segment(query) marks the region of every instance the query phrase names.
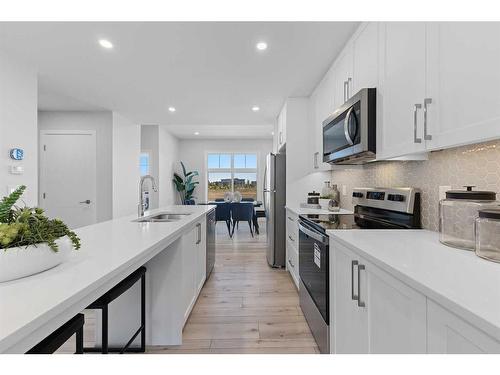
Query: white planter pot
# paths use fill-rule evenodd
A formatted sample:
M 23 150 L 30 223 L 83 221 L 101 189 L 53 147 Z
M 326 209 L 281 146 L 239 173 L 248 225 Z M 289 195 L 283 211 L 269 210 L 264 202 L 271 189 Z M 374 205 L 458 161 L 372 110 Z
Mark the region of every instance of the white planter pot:
M 324 199 L 320 198 L 319 200 L 319 204 L 321 207 L 321 209 L 328 210 L 329 204 L 330 199 Z
M 68 256 L 73 249 L 73 244 L 69 238 L 66 236 L 56 240 L 58 247 L 58 252 L 54 252 L 48 245 L 44 243 L 25 247 L 19 247 L 4 249 L 0 249 L 0 282 L 4 282 L 17 279 L 35 274 L 47 270 L 56 266 L 63 262 Z

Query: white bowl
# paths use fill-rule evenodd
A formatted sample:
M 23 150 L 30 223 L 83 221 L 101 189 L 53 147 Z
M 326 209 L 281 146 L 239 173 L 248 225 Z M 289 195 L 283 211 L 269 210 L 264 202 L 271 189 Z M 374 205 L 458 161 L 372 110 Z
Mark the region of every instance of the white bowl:
M 0 249 L 0 282 L 4 282 L 17 279 L 39 273 L 54 267 L 65 261 L 73 249 L 73 244 L 69 238 L 66 236 L 56 240 L 58 247 L 58 252 L 54 252 L 46 243 L 43 243 L 26 247 L 19 247 L 4 249 Z

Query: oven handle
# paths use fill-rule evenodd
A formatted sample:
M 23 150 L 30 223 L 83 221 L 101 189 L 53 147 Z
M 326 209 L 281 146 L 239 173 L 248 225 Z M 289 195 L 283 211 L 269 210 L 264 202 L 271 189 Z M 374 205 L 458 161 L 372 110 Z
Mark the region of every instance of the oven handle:
M 307 235 L 312 238 L 324 244 L 328 244 L 329 243 L 329 239 L 328 236 L 324 236 L 303 226 L 300 222 L 298 225 L 299 226 L 299 230 Z

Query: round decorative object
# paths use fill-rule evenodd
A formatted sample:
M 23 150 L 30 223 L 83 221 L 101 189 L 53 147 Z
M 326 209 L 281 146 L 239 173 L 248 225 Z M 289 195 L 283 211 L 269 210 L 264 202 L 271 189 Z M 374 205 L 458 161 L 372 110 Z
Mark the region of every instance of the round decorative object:
M 234 194 L 233 199 L 234 202 L 239 202 L 237 203 L 241 202 L 242 198 L 242 196 L 240 192 L 238 191 L 237 190 Z
M 233 201 L 233 193 L 231 192 L 225 192 L 224 195 L 224 200 L 227 204 L 228 203 Z
M 69 238 L 67 236 L 57 239 L 58 248 L 58 252 L 54 252 L 46 243 L 42 243 L 25 247 L 20 247 L 0 249 L 0 282 L 5 282 L 33 275 L 52 268 L 60 264 L 65 261 L 73 249 L 73 244 Z

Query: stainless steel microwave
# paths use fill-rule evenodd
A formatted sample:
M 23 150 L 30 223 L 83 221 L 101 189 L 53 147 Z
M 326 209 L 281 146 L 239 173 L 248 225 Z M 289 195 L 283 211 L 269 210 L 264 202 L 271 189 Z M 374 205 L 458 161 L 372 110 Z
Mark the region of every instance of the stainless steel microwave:
M 325 120 L 323 122 L 323 161 L 333 164 L 363 164 L 376 158 L 376 88 L 364 88 L 352 97 Z

